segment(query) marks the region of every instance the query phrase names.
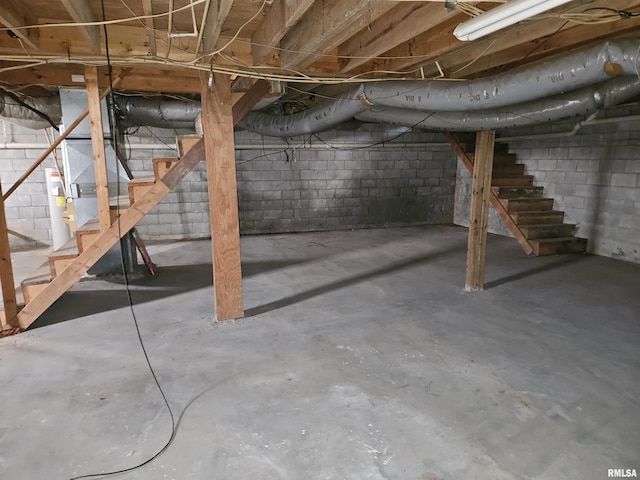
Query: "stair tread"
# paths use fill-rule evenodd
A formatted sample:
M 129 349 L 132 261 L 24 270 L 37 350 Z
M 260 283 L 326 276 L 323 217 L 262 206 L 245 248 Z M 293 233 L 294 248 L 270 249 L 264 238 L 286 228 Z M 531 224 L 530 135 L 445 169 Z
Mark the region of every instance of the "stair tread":
M 129 181 L 129 185 L 144 184 L 154 184 L 156 180 L 154 176 L 146 176 L 142 177 L 137 177 Z
M 534 224 L 522 225 L 521 228 L 526 229 L 547 228 L 556 228 L 560 226 L 571 227 L 576 227 L 576 224 L 562 223 L 545 223 L 541 224 Z
M 512 213 L 521 216 L 535 216 L 539 215 L 543 216 L 550 215 L 554 215 L 564 214 L 564 212 L 563 211 L 553 210 L 532 210 L 528 211 L 522 211 L 514 212 Z
M 78 254 L 77 242 L 75 237 L 72 238 L 61 247 L 54 251 L 49 254 L 49 258 L 55 257 L 53 258 L 68 257 L 77 256 Z
M 21 281 L 21 287 L 48 283 L 51 281 L 51 274 L 50 267 L 48 261 L 39 267 L 28 277 Z
M 566 237 L 547 238 L 535 239 L 531 239 L 530 242 L 534 243 L 543 244 L 541 243 L 548 244 L 561 243 L 582 242 L 586 242 L 587 240 L 586 238 L 571 236 Z
M 111 197 L 109 200 L 110 208 L 113 209 L 117 208 L 124 209 L 129 207 L 130 205 L 129 199 L 128 195 L 124 194 L 126 195 L 122 195 Z

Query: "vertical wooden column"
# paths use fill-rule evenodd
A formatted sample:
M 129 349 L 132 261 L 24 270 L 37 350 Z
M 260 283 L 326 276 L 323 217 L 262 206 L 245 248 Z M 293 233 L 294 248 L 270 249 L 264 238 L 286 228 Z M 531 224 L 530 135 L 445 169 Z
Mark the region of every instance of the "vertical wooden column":
M 97 199 L 98 203 L 98 215 L 100 223 L 100 230 L 103 231 L 109 228 L 111 224 L 109 206 L 108 176 L 107 171 L 103 128 L 99 89 L 98 84 L 98 76 L 97 67 L 93 66 L 85 66 L 85 78 L 88 100 L 88 105 L 91 128 L 91 136 L 93 152 Z
M 492 177 L 493 157 L 495 137 L 495 131 L 481 131 L 476 133 L 476 144 L 474 158 L 470 221 L 469 225 L 465 288 L 468 291 L 483 290 L 487 232 L 491 182 Z
M 231 90 L 231 80 L 229 76 L 215 73 L 210 84 L 208 73 L 201 73 L 202 120 L 204 133 L 212 241 L 215 319 L 220 320 L 244 317 L 243 302 L 237 191 Z
M 16 295 L 9 243 L 8 231 L 1 185 L 0 186 L 0 280 L 2 289 L 4 308 L 4 315 L 0 315 L 0 329 L 4 329 L 8 322 L 12 320 L 17 314 L 17 308 Z

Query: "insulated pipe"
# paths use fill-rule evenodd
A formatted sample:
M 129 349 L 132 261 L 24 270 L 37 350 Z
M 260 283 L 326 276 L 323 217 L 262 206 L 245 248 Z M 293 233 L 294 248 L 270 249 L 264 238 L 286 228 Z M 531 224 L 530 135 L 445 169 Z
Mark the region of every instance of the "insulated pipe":
M 51 124 L 35 113 L 22 105 L 18 104 L 15 100 L 11 98 L 4 92 L 0 92 L 0 117 L 15 124 L 29 128 L 36 129 L 50 128 Z M 45 97 L 36 97 L 24 98 L 23 101 L 35 109 L 42 112 L 48 116 L 52 121 L 56 125 L 60 123 L 62 115 L 59 96 L 57 94 Z
M 352 118 L 366 108 L 362 85 L 345 93 L 330 102 L 295 114 L 283 116 L 276 116 L 258 112 L 250 112 L 239 122 L 238 126 L 267 136 L 286 137 L 314 133 L 328 129 Z
M 120 96 L 116 96 L 115 102 L 122 120 L 125 127 L 143 126 L 149 126 L 163 128 L 194 128 L 195 121 L 201 110 L 200 102 L 194 101 L 164 100 L 149 99 L 140 97 Z
M 509 72 L 481 79 L 468 81 L 437 80 L 427 81 L 390 81 L 361 85 L 324 104 L 291 116 L 280 116 L 251 112 L 239 123 L 240 127 L 265 135 L 274 136 L 292 136 L 315 132 L 332 127 L 348 119 L 350 114 L 356 117 L 370 107 L 390 107 L 421 112 L 412 114 L 416 124 L 436 111 L 453 112 L 495 109 L 571 91 L 610 79 L 607 67 L 614 65 L 613 71 L 619 74 L 638 76 L 640 39 L 609 42 L 564 56 L 550 59 Z M 557 118 L 580 114 L 575 110 Z M 366 101 L 357 101 L 364 90 Z M 449 128 L 453 130 L 452 125 L 439 125 L 438 128 Z M 443 117 L 455 118 L 460 113 L 454 113 Z
M 363 122 L 381 123 L 434 130 L 471 131 L 517 127 L 548 122 L 592 113 L 600 109 L 612 106 L 640 94 L 640 79 L 632 77 L 620 77 L 598 85 L 587 87 L 568 93 L 545 99 L 533 101 L 498 109 L 478 112 L 427 112 L 385 107 L 374 107 L 358 114 L 354 117 Z

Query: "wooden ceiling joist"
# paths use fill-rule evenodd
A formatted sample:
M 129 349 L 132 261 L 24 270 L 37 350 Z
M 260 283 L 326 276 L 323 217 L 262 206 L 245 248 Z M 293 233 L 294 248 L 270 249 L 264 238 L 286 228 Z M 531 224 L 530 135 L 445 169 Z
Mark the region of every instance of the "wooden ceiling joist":
M 19 27 L 37 24 L 36 18 L 23 1 L 19 3 L 14 0 L 3 0 L 0 3 L 0 23 L 10 29 L 10 35 L 19 38 L 25 47 L 35 50 L 39 50 L 39 41 L 37 29 L 24 29 Z
M 81 24 L 80 28 L 83 34 L 89 42 L 95 52 L 100 53 L 101 40 L 100 31 L 100 27 L 96 25 L 85 25 L 95 21 L 94 15 L 87 0 L 60 0 L 63 5 L 69 14 L 76 23 Z
M 305 68 L 321 58 L 316 52 L 328 52 L 336 48 L 353 35 L 353 31 L 359 31 L 393 8 L 396 3 L 383 0 L 373 0 L 369 2 L 364 2 L 360 0 L 329 0 L 321 2 L 316 2 L 282 40 L 281 65 L 286 68 L 294 67 Z
M 155 33 L 155 22 L 153 18 L 145 18 L 145 25 L 149 33 L 149 53 L 153 56 L 157 56 L 157 49 Z M 154 14 L 152 0 L 142 0 L 143 11 L 145 16 L 150 16 Z
M 388 14 L 377 19 L 367 28 L 348 40 L 339 47 L 339 54 L 341 58 L 341 72 L 348 72 L 396 46 L 408 41 L 417 35 L 437 26 L 455 14 L 440 5 L 435 6 L 427 2 L 422 4 L 409 3 L 397 7 Z
M 203 53 L 208 55 L 215 51 L 216 43 L 222 31 L 223 25 L 228 16 L 233 4 L 233 0 L 210 0 L 205 18 L 205 26 L 202 33 Z
M 256 30 L 252 37 L 252 47 L 253 61 L 255 65 L 261 65 L 273 49 L 314 3 L 314 0 L 276 0 Z

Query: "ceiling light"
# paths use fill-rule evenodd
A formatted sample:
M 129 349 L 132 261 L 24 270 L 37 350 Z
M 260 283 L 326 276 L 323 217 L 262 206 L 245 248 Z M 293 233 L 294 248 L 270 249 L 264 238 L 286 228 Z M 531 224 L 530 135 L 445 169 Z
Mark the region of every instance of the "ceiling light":
M 493 9 L 479 16 L 458 25 L 454 31 L 454 36 L 460 40 L 465 41 L 472 41 L 536 15 L 567 3 L 572 0 L 512 0 L 507 3 Z

